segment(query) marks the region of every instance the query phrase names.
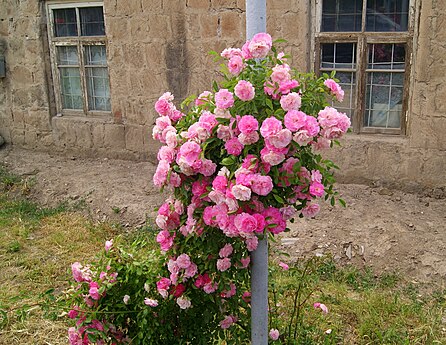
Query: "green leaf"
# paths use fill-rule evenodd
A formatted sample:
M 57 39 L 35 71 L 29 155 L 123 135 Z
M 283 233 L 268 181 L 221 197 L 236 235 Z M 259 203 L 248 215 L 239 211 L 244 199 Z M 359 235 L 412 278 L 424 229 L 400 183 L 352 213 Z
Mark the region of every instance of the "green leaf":
M 221 162 L 222 165 L 227 166 L 234 164 L 234 158 L 232 157 L 228 157 L 224 158 Z
M 283 199 L 284 198 L 282 198 L 278 195 L 277 194 L 273 194 L 274 199 L 278 202 L 283 204 L 285 203 Z

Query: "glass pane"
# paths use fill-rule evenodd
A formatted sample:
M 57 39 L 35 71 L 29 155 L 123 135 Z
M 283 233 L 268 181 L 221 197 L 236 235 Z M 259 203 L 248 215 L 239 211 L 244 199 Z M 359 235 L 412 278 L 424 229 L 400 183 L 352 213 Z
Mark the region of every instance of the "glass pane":
M 101 67 L 95 67 L 93 68 L 86 68 L 87 80 L 87 87 L 89 106 L 89 110 L 109 111 L 111 110 L 110 99 L 110 94 L 108 73 L 107 68 Z
M 70 8 L 68 9 L 57 9 L 53 10 L 54 22 L 54 28 L 55 30 L 54 35 L 57 37 L 78 36 L 77 28 L 76 13 L 75 8 Z
M 59 68 L 60 72 L 61 80 L 61 90 L 63 106 L 64 109 L 83 109 L 83 104 L 82 95 L 79 68 L 65 67 Z
M 400 70 L 404 70 L 405 66 L 405 44 L 369 44 L 369 50 L 368 69 L 385 69 Z
M 335 32 L 343 31 L 347 32 L 356 31 L 361 31 L 362 11 L 362 0 L 324 0 L 322 7 L 322 22 L 321 31 L 326 32 Z
M 78 65 L 79 63 L 78 55 L 77 46 L 58 46 L 57 49 L 58 57 L 58 61 L 59 65 Z
M 346 113 L 351 120 L 354 114 L 355 100 L 356 84 L 355 80 L 356 72 L 338 72 L 335 77 L 339 80 L 339 84 L 344 91 L 344 98 L 343 102 L 332 102 L 332 105 L 341 112 Z
M 356 69 L 356 43 L 330 43 L 328 44 L 321 44 L 321 67 L 323 68 L 338 69 L 342 68 L 343 69 Z
M 101 7 L 87 7 L 79 9 L 80 16 L 81 30 L 81 36 L 105 36 L 105 30 L 104 21 L 103 8 Z
M 366 31 L 390 32 L 401 31 L 407 31 L 408 27 L 408 18 L 409 0 L 367 0 Z
M 399 128 L 402 110 L 403 96 L 403 87 L 404 73 L 392 73 L 370 72 L 368 75 L 366 93 L 366 113 L 364 119 L 364 125 L 366 126 L 388 128 Z
M 85 46 L 84 48 L 85 64 L 88 65 L 107 65 L 106 52 L 105 46 L 103 45 L 96 45 L 94 46 Z

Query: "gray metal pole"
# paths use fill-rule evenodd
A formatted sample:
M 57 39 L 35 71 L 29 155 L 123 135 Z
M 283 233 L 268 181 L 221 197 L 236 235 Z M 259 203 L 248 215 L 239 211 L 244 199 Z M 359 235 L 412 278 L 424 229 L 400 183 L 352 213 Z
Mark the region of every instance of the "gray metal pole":
M 252 345 L 268 345 L 268 244 L 267 237 L 264 239 L 259 241 L 257 249 L 252 253 L 251 298 L 251 341 Z M 256 33 L 262 32 L 266 32 L 266 0 L 246 0 L 246 35 L 247 39 L 251 39 Z

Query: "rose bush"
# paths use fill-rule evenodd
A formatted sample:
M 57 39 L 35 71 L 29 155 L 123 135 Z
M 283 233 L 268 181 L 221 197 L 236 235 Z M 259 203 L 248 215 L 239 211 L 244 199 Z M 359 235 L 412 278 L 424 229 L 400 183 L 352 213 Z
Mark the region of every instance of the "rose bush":
M 160 229 L 156 237 L 163 255 L 158 257 L 156 273 L 144 277 L 148 292 L 142 296 L 141 279 L 128 275 L 122 265 L 120 270 L 114 271 L 111 263 L 100 273 L 76 266 L 73 273 L 79 285 L 76 291 L 83 304 L 91 310 L 109 312 L 113 317 L 103 317 L 94 321 L 85 313 L 76 313 L 77 327 L 70 330 L 70 337 L 79 342 L 86 337 L 92 342 L 100 334 L 116 342 L 132 338 L 136 344 L 163 343 L 162 333 L 171 332 L 176 340 L 168 344 L 188 342 L 199 344 L 224 337 L 228 343 L 241 343 L 249 339 L 250 253 L 256 249 L 259 238 L 275 235 L 287 230 L 287 221 L 293 222 L 296 217 L 314 217 L 318 212 L 320 199 L 335 201 L 333 170 L 336 166 L 329 160 L 323 159 L 319 152 L 332 146 L 350 128 L 350 120 L 346 115 L 329 106 L 329 98 L 340 100 L 344 93 L 333 77 L 299 73 L 288 65 L 288 56 L 277 50 L 268 34 L 262 33 L 256 35 L 240 49 L 227 48 L 216 58 L 223 58 L 222 69 L 224 79 L 220 84 L 213 82 L 213 91 L 205 91 L 197 97 L 192 96 L 184 101 L 180 110 L 174 104 L 174 95 L 165 92 L 154 105 L 158 116 L 152 135 L 163 144 L 158 153 L 159 163 L 152 182 L 160 188 L 171 188 L 173 194 L 159 209 L 155 222 Z M 116 316 L 113 309 L 101 309 L 116 285 L 120 292 L 127 283 L 138 296 L 136 315 Z M 135 299 L 133 294 L 120 295 L 115 305 L 127 308 Z M 135 317 L 143 330 L 134 331 L 131 326 Z M 279 330 L 273 330 L 271 339 L 278 339 Z M 120 263 L 121 255 L 116 258 L 116 263 Z

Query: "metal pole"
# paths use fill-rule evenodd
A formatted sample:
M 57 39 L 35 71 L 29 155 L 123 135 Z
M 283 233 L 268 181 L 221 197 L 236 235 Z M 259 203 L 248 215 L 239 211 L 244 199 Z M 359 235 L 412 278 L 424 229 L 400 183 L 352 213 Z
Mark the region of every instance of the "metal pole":
M 251 345 L 268 345 L 268 243 L 266 235 L 263 240 L 259 240 L 257 249 L 252 253 L 251 298 Z M 246 0 L 246 39 L 251 39 L 257 33 L 262 32 L 266 32 L 266 0 Z

